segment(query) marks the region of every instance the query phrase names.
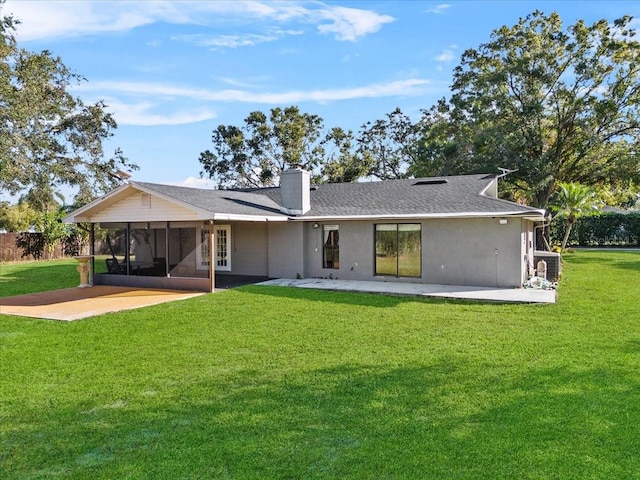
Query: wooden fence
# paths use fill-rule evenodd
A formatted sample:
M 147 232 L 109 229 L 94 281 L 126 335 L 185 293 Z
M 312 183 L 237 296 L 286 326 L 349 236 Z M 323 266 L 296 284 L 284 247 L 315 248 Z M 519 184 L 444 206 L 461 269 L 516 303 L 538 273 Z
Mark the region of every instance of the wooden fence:
M 22 258 L 23 249 L 16 246 L 16 239 L 19 234 L 17 233 L 0 233 L 0 262 L 34 261 L 34 257 L 30 255 Z M 42 259 L 57 259 L 64 258 L 62 245 L 60 244 L 54 248 L 53 254 L 50 255 L 46 248 L 43 253 Z

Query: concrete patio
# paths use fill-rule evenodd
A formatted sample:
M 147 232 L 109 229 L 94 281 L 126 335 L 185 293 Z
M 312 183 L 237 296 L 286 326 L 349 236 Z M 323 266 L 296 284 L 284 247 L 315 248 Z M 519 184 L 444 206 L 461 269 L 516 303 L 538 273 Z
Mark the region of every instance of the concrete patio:
M 205 293 L 173 290 L 148 289 L 108 286 L 95 286 L 88 288 L 73 288 L 9 297 L 0 298 L 0 314 L 69 321 L 80 319 L 112 312 L 137 308 L 194 297 Z M 485 287 L 364 281 L 351 281 L 327 279 L 276 279 L 264 281 L 260 278 L 239 277 L 232 282 L 221 281 L 217 292 L 255 282 L 257 285 L 276 286 L 354 292 L 378 293 L 383 294 L 446 298 L 483 301 L 517 303 L 535 303 L 550 304 L 556 302 L 556 290 L 523 289 L 502 289 Z
M 370 281 L 352 281 L 329 279 L 311 279 L 275 279 L 259 283 L 258 285 L 282 286 L 304 288 L 341 291 L 378 293 L 385 294 L 447 298 L 484 301 L 515 303 L 536 303 L 551 304 L 556 302 L 556 290 L 551 290 L 516 288 L 498 288 L 471 286 L 464 286 Z
M 112 312 L 132 309 L 189 298 L 204 294 L 200 292 L 192 292 L 169 290 L 147 289 L 140 289 L 125 287 L 103 286 L 95 286 L 88 288 L 73 288 L 9 297 L 0 298 L 0 314 L 66 321 L 71 321 Z

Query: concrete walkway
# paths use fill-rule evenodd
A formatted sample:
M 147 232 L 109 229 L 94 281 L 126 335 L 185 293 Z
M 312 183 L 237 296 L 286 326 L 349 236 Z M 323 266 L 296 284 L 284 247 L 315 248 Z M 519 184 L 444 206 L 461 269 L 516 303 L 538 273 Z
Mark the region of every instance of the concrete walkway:
M 259 283 L 258 285 L 282 286 L 341 291 L 377 293 L 399 295 L 434 297 L 499 302 L 524 303 L 556 303 L 556 290 L 547 290 L 516 288 L 506 289 L 486 287 L 407 283 L 393 282 L 361 281 L 353 281 L 326 279 L 310 279 L 277 279 Z

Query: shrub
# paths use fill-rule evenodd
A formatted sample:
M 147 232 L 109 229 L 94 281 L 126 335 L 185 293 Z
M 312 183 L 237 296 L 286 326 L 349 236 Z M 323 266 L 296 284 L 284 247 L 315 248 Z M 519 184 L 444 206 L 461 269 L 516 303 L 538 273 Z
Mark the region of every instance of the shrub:
M 44 234 L 38 232 L 34 233 L 28 232 L 20 232 L 16 238 L 16 246 L 22 249 L 22 253 L 21 257 L 23 258 L 31 255 L 36 260 L 41 259 L 44 252 L 45 244 Z
M 591 246 L 640 246 L 640 212 L 626 213 L 628 214 L 609 212 L 598 212 L 591 215 L 580 217 L 569 237 L 568 245 Z M 561 214 L 553 218 L 550 228 L 550 236 L 551 244 L 557 244 L 561 242 L 565 232 L 566 224 L 566 216 Z

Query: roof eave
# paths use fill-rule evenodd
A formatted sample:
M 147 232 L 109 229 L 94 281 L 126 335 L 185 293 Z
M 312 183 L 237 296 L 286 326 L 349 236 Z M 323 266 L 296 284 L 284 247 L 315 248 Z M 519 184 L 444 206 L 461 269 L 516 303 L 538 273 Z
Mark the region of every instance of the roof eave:
M 289 217 L 285 216 L 276 216 L 248 215 L 236 214 L 214 213 L 211 219 L 215 222 L 216 221 L 236 221 L 259 222 L 285 222 L 289 220 Z
M 120 186 L 104 195 L 81 207 L 71 212 L 63 218 L 62 222 L 66 224 L 75 223 L 88 222 L 90 217 L 85 214 L 101 204 L 118 201 L 116 197 L 124 197 L 123 193 L 133 187 L 128 183 Z
M 320 215 L 300 217 L 289 217 L 289 221 L 326 221 L 349 220 L 409 220 L 432 219 L 442 219 L 481 218 L 508 217 L 520 217 L 535 221 L 544 221 L 545 215 L 544 210 L 527 210 L 521 211 L 473 212 L 443 213 L 419 214 L 399 214 L 377 215 Z

